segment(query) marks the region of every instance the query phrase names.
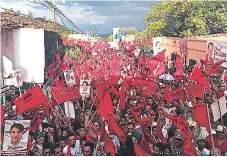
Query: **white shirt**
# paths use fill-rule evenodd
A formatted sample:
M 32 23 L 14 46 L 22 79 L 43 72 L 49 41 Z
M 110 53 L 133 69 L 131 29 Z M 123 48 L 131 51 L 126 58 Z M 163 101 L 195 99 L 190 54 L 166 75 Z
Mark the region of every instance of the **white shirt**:
M 205 147 L 201 153 L 198 148 L 199 147 L 195 147 L 196 151 L 200 152 L 200 155 L 203 154 L 209 155 L 210 153 L 211 152 L 207 149 Z
M 81 150 L 80 144 L 80 140 L 76 140 L 76 143 L 74 148 L 71 148 L 71 155 L 74 156 L 83 156 Z M 65 155 L 66 154 L 68 149 L 68 145 L 67 144 L 63 150 L 63 154 Z

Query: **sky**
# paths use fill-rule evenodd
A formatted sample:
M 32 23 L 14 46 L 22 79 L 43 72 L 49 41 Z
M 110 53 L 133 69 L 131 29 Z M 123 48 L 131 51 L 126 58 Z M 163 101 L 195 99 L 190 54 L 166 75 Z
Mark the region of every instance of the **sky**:
M 113 27 L 128 27 L 133 26 L 137 28 L 138 30 L 142 30 L 146 25 L 142 23 L 141 18 L 145 17 L 151 6 L 157 3 L 157 1 L 86 1 L 64 0 L 67 2 L 63 3 L 59 0 L 57 3 L 57 7 L 72 21 L 82 30 L 87 33 L 91 33 L 93 24 L 98 33 L 104 34 L 108 34 L 112 33 Z M 41 17 L 45 16 L 49 20 L 53 20 L 53 12 L 42 6 L 38 4 L 32 3 L 31 2 L 36 0 L 0 0 L 0 7 L 8 9 L 12 8 L 16 11 L 18 10 L 22 13 L 28 14 L 29 11 L 31 11 L 34 17 Z M 66 22 L 66 26 L 73 29 L 72 25 Z M 58 17 L 57 21 L 61 24 L 61 20 Z

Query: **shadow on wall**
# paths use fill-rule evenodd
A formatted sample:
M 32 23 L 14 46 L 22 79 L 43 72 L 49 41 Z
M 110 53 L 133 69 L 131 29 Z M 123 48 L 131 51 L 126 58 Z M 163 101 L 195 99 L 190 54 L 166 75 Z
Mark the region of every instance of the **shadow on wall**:
M 48 67 L 51 63 L 55 61 L 55 56 L 57 48 L 57 44 L 60 45 L 62 45 L 62 41 L 60 36 L 55 32 L 48 31 L 44 31 L 44 37 L 45 53 L 45 69 L 48 68 Z M 64 53 L 61 53 L 61 59 L 63 59 Z

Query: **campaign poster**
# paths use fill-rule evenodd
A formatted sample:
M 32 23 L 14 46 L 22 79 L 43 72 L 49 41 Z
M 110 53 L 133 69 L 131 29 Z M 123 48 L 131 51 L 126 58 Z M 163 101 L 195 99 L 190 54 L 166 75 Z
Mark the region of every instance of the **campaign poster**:
M 114 38 L 113 42 L 121 42 L 122 40 L 122 35 L 119 30 L 121 29 L 119 28 L 113 28 L 113 40 Z
M 7 152 L 14 153 L 16 154 L 21 151 L 25 151 L 27 148 L 28 139 L 30 124 L 30 120 L 18 120 L 20 121 L 12 120 L 6 120 L 5 122 L 4 139 L 3 143 L 3 147 L 2 151 Z
M 90 95 L 90 80 L 80 80 L 80 93 L 82 97 L 89 97 Z
M 209 63 L 215 63 L 219 61 L 227 61 L 227 43 L 214 41 L 209 40 L 207 41 L 206 54 L 206 61 Z
M 162 51 L 163 49 L 163 38 L 159 37 L 158 38 L 154 38 L 152 39 L 153 41 L 153 49 L 154 55 L 155 55 Z
M 74 74 L 73 72 L 68 70 L 69 71 L 64 71 L 64 75 L 65 79 L 67 85 L 75 85 L 76 84 Z
M 21 71 L 19 70 L 14 70 L 13 73 L 14 77 L 13 82 L 14 82 L 14 86 L 18 88 L 21 87 L 22 87 L 23 83 L 21 75 Z

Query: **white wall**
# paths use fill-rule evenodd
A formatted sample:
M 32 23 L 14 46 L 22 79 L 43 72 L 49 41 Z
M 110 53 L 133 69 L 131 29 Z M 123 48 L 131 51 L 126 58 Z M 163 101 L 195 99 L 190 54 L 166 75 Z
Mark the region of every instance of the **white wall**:
M 45 57 L 44 36 L 44 30 L 42 29 L 22 28 L 23 29 L 18 29 L 13 31 L 14 57 L 13 63 L 14 65 L 14 69 L 20 69 L 23 81 L 25 82 L 44 83 L 44 77 Z

